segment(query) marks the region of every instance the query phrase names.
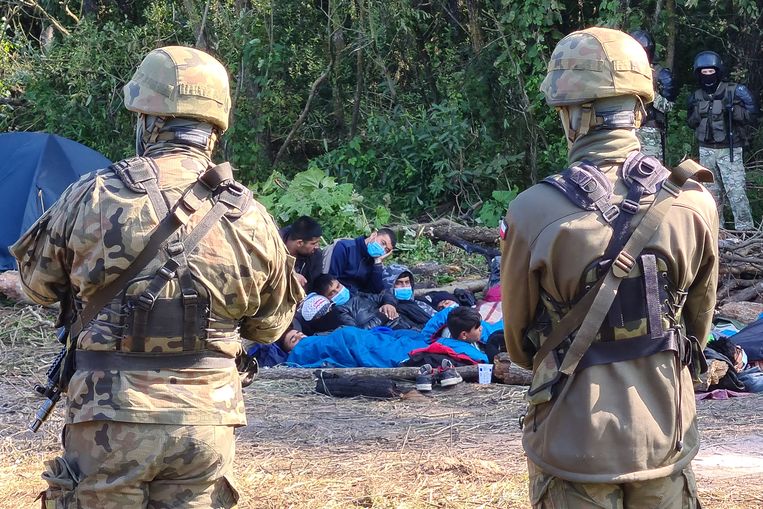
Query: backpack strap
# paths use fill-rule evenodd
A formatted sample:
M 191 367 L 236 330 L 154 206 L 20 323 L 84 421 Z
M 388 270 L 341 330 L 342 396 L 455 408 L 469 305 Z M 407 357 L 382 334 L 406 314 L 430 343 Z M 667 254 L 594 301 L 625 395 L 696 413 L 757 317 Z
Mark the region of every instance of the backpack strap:
M 612 223 L 621 211 L 610 202 L 613 190 L 612 182 L 595 166 L 589 163 L 582 162 L 568 167 L 559 174 L 550 176 L 544 179 L 542 183 L 551 185 L 564 194 L 572 203 L 585 210 L 598 210 L 606 222 Z
M 655 200 L 635 227 L 634 231 L 607 271 L 606 275 L 597 282 L 560 321 L 534 356 L 534 369 L 541 365 L 549 353 L 554 350 L 577 329 L 575 336 L 562 362 L 560 372 L 569 375 L 573 373 L 593 341 L 616 295 L 619 284 L 634 266 L 636 259 L 659 227 L 668 211 L 678 197 L 689 177 L 701 182 L 712 181 L 712 173 L 691 160 L 686 160 L 679 165 L 662 184 Z

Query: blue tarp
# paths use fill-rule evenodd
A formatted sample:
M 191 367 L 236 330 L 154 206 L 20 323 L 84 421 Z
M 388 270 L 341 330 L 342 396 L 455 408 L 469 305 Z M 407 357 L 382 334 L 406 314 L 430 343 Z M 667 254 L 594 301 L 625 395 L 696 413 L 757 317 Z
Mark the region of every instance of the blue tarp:
M 0 224 L 0 271 L 15 269 L 15 261 L 8 251 L 8 247 L 16 241 L 58 198 L 65 189 L 82 175 L 98 169 L 106 167 L 112 163 L 98 152 L 76 142 L 52 134 L 44 133 L 13 132 L 0 134 Z

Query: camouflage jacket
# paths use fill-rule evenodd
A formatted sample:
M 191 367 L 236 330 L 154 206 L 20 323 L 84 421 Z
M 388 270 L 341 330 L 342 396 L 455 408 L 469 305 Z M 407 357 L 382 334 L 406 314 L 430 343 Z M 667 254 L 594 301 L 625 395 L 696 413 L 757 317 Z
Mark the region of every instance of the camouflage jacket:
M 107 169 L 86 175 L 67 189 L 61 197 L 11 249 L 18 260 L 24 289 L 32 299 L 41 304 L 51 304 L 65 298 L 70 291 L 78 303 L 84 305 L 97 290 L 116 278 L 143 249 L 152 231 L 159 221 L 146 194 L 138 194 L 128 189 L 114 172 Z M 248 210 L 237 220 L 222 218 L 187 258 L 192 274 L 209 291 L 211 316 L 239 324 L 238 329 L 226 331 L 228 341 L 208 342 L 208 346 L 234 358 L 241 349 L 239 334 L 247 339 L 266 343 L 275 341 L 289 325 L 302 292 L 293 275 L 293 258 L 288 255 L 271 217 L 259 203 L 252 201 Z M 240 381 L 235 368 L 208 368 L 204 369 L 163 369 L 155 371 L 77 371 L 69 384 L 67 423 L 100 420 L 169 424 L 213 425 L 246 425 Z M 159 185 L 170 203 L 174 203 L 209 165 L 209 160 L 203 153 L 190 148 L 175 148 L 154 158 L 159 170 Z M 114 351 L 118 341 L 107 313 L 121 310 L 107 308 L 77 337 L 77 349 Z M 184 227 L 187 234 L 212 205 L 209 199 Z M 140 274 L 152 275 L 159 265 L 151 264 Z M 172 284 L 167 284 L 164 293 L 176 291 Z M 156 345 L 147 345 L 146 351 L 156 351 Z M 131 287 L 128 293 L 133 294 L 142 289 Z

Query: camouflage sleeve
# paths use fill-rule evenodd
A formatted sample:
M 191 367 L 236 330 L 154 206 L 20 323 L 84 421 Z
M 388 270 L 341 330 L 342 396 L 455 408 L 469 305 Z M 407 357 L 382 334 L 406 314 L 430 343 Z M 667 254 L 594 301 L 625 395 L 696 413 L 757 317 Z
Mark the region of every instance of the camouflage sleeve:
M 80 211 L 90 208 L 90 201 L 94 178 L 90 173 L 68 187 L 61 196 L 10 249 L 17 260 L 23 287 L 28 296 L 36 303 L 49 305 L 62 300 L 71 290 L 69 276 L 74 258 L 74 253 L 69 244 Z
M 305 296 L 294 272 L 294 258 L 287 253 L 284 243 L 280 238 L 272 218 L 265 211 L 263 224 L 255 232 L 253 242 L 262 248 L 253 253 L 253 265 L 262 267 L 266 275 L 262 280 L 258 279 L 250 292 L 249 309 L 251 313 L 242 319 L 240 331 L 243 339 L 261 343 L 273 343 L 287 330 L 293 319 L 296 306 Z
M 539 300 L 540 283 L 537 275 L 530 271 L 530 243 L 521 230 L 522 221 L 513 214 L 511 205 L 505 219 L 506 227 L 505 239 L 501 242 L 501 298 L 504 321 L 504 334 L 508 353 L 511 361 L 526 369 L 532 369 L 532 354 L 525 339 L 527 329 L 531 326 Z

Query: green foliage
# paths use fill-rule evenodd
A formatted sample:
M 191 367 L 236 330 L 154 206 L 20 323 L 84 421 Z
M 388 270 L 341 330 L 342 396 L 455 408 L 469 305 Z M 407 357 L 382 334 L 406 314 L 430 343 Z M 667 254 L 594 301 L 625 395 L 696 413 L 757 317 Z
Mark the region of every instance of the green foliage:
M 596 24 L 628 30 L 649 28 L 657 44 L 657 61 L 665 58 L 669 47 L 675 52 L 674 74 L 684 88 L 670 119 L 667 160 L 673 164 L 697 151 L 691 131 L 685 126 L 685 96 L 695 85 L 690 63 L 699 48 L 720 51 L 736 78 L 747 83 L 755 96 L 763 89 L 763 69 L 758 64 L 762 31 L 759 0 L 599 1 L 549 0 L 496 0 L 492 2 L 327 1 L 137 0 L 133 2 L 84 2 L 75 17 L 67 14 L 67 3 L 40 3 L 71 35 L 57 29 L 49 43 L 37 39 L 49 27 L 46 17 L 11 2 L 1 6 L 0 61 L 0 130 L 45 130 L 73 138 L 117 160 L 132 153 L 134 120 L 122 105 L 121 89 L 144 54 L 155 47 L 171 44 L 201 45 L 222 61 L 230 73 L 233 108 L 230 130 L 223 136 L 217 158 L 230 160 L 239 170 L 238 177 L 259 190 L 282 222 L 306 212 L 318 216 L 332 233 L 351 235 L 388 222 L 426 212 L 439 214 L 450 209 L 477 212 L 477 220 L 493 225 L 515 192 L 566 166 L 567 149 L 556 112 L 547 106 L 539 90 L 553 46 L 565 33 Z M 746 152 L 750 168 L 761 167 L 763 140 L 758 135 Z M 326 71 L 327 79 L 315 82 Z M 311 106 L 302 114 L 309 97 Z
M 286 224 L 303 215 L 312 216 L 320 222 L 327 238 L 352 237 L 386 225 L 390 218 L 390 213 L 384 206 L 378 206 L 370 211 L 370 218 L 363 206 L 364 198 L 354 190 L 351 184 L 338 184 L 334 178 L 315 168 L 296 174 L 290 183 L 283 175 L 274 172 L 269 179 L 255 190 L 260 201 L 281 224 Z
M 509 204 L 519 193 L 518 188 L 514 187 L 508 190 L 497 190 L 492 192 L 491 197 L 481 208 L 478 217 L 478 222 L 485 225 L 492 227 L 496 226 L 505 215 Z
M 508 148 L 493 139 L 484 126 L 470 124 L 464 111 L 467 104 L 455 97 L 451 102 L 385 116 L 370 116 L 363 136 L 355 138 L 348 143 L 312 161 L 311 166 L 320 168 L 343 180 L 352 182 L 367 194 L 389 202 L 394 209 L 415 212 L 425 211 L 434 203 L 440 203 L 455 197 L 460 205 L 468 205 L 478 200 L 482 193 L 508 177 L 506 170 L 509 163 L 516 161 L 516 157 L 503 155 Z

